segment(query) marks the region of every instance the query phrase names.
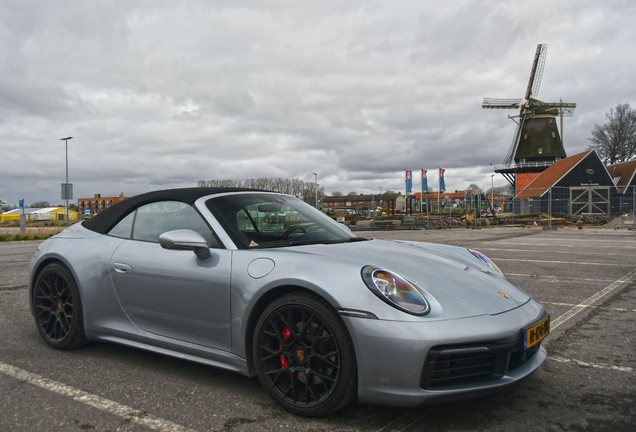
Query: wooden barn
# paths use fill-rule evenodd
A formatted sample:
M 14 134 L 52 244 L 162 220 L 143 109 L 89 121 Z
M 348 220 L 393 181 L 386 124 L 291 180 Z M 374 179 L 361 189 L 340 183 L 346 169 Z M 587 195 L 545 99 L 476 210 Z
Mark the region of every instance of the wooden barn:
M 605 217 L 622 213 L 624 211 L 615 204 L 621 201 L 620 193 L 614 182 L 612 177 L 602 162 L 596 151 L 591 150 L 557 161 L 538 176 L 524 189 L 515 196 L 514 214 L 550 214 L 554 216 L 564 215 L 579 216 L 587 216 L 591 215 Z

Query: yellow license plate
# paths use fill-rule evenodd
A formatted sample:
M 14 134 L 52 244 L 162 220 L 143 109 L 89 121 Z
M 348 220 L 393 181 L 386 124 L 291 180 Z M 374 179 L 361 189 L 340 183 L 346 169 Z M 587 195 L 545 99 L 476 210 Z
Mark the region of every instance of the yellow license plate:
M 550 328 L 550 318 L 549 316 L 540 323 L 524 331 L 524 349 L 530 348 L 538 343 L 542 340 L 549 334 Z

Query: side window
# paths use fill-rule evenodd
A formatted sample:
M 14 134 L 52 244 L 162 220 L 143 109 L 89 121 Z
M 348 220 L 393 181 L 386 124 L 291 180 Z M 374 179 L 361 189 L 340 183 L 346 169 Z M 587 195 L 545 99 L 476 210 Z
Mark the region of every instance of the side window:
M 132 239 L 153 242 L 158 242 L 161 234 L 168 231 L 183 229 L 190 229 L 200 234 L 207 242 L 209 247 L 218 247 L 217 242 L 213 235 L 211 230 L 198 213 L 190 206 L 184 203 L 172 201 L 164 201 L 145 205 L 137 209 L 132 234 Z
M 134 211 L 127 216 L 123 219 L 108 232 L 108 235 L 121 238 L 127 239 L 131 238 L 133 223 L 135 215 Z

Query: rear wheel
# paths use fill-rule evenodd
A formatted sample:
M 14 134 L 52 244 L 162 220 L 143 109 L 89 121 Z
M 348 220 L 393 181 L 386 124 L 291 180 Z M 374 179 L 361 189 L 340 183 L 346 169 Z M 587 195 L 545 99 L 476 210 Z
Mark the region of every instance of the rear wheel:
M 84 333 L 83 316 L 79 293 L 76 282 L 68 269 L 60 263 L 54 263 L 46 266 L 39 275 L 35 284 L 33 299 L 36 325 L 40 334 L 47 344 L 56 349 L 72 349 L 86 344 L 87 340 Z
M 257 324 L 253 344 L 255 364 L 261 383 L 277 403 L 292 413 L 305 416 L 317 416 L 329 414 L 342 408 L 355 398 L 357 390 L 357 371 L 355 355 L 351 338 L 341 319 L 326 301 L 311 293 L 292 293 L 279 298 L 269 305 L 261 316 Z

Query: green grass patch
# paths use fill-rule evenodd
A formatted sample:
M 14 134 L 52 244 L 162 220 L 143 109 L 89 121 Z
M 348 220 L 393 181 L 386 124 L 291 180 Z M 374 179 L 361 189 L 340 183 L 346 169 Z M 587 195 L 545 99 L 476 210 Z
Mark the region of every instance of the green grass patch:
M 31 235 L 13 234 L 0 234 L 0 242 L 23 241 L 45 240 L 55 235 L 56 234 L 41 235 L 35 234 Z

